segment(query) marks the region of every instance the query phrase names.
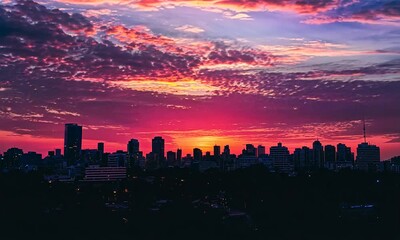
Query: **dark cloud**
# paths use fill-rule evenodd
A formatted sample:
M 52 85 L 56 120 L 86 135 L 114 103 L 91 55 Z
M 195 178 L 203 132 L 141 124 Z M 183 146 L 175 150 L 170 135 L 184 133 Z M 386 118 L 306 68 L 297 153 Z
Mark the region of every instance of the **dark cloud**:
M 371 24 L 395 25 L 399 25 L 400 17 L 400 2 L 391 0 L 385 0 L 383 1 L 355 1 L 351 4 L 345 4 L 341 5 L 337 8 L 330 11 L 319 14 L 318 16 L 305 22 L 316 24 L 320 24 L 336 22 L 357 22 Z

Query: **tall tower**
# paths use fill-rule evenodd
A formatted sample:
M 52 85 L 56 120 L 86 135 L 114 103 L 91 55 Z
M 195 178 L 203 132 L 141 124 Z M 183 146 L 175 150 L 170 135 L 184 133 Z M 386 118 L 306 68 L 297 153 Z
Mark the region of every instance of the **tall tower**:
M 164 160 L 165 158 L 165 141 L 162 137 L 158 136 L 157 136 L 153 138 L 152 143 L 152 153 L 155 154 L 157 159 L 160 160 Z
M 213 151 L 214 157 L 220 157 L 221 151 L 221 147 L 217 145 L 214 145 Z
M 230 155 L 230 149 L 229 145 L 225 145 L 224 148 L 224 152 L 223 152 L 226 157 L 229 157 Z
M 326 145 L 325 148 L 324 154 L 325 158 L 325 162 L 330 163 L 334 163 L 336 160 L 336 150 L 335 146 L 331 145 Z
M 363 138 L 364 142 L 358 145 L 357 150 L 357 158 L 356 162 L 357 164 L 357 168 L 362 170 L 369 171 L 376 171 L 379 163 L 380 161 L 380 149 L 378 146 L 369 144 L 366 140 L 366 132 L 365 117 L 363 120 Z
M 364 143 L 367 143 L 366 138 L 366 131 L 365 118 L 363 118 L 363 133 Z
M 64 155 L 69 165 L 74 163 L 75 161 L 79 159 L 82 146 L 82 126 L 75 124 L 69 123 L 71 124 L 65 124 L 64 146 Z
M 313 167 L 318 169 L 324 167 L 324 158 L 323 147 L 320 141 L 317 140 L 313 142 L 313 150 L 312 148 L 313 156 Z
M 97 149 L 99 153 L 104 154 L 104 143 L 103 142 L 99 142 L 97 145 Z
M 177 149 L 177 161 L 180 163 L 182 160 L 182 149 Z
M 131 156 L 132 156 L 139 153 L 139 141 L 136 139 L 132 139 L 128 142 L 127 147 L 127 151 L 130 157 Z

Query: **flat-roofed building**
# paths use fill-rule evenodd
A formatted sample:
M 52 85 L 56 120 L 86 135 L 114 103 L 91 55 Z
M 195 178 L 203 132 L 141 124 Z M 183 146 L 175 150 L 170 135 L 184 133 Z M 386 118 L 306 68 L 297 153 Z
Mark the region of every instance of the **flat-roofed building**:
M 83 180 L 85 181 L 92 182 L 97 182 L 116 181 L 126 179 L 127 176 L 126 167 L 108 167 L 90 166 L 85 169 L 85 175 Z

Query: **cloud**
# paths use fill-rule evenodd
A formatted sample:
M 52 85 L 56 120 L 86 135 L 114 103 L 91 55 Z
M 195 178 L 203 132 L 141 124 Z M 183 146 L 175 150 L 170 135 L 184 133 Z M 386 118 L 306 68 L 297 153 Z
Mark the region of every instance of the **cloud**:
M 392 138 L 392 139 L 386 142 L 387 143 L 400 143 L 400 137 L 395 137 L 397 138 Z
M 253 20 L 253 18 L 249 15 L 245 13 L 241 13 L 233 14 L 229 12 L 225 12 L 224 15 L 226 18 L 238 20 Z
M 307 19 L 303 23 L 314 24 L 325 24 L 339 22 L 356 22 L 364 24 L 385 25 L 400 26 L 400 2 L 389 0 L 384 1 L 370 1 L 364 4 L 362 1 L 355 3 L 349 7 L 343 8 L 337 11 L 333 11 Z
M 301 22 L 308 24 L 325 24 L 339 22 L 356 22 L 366 24 L 377 24 L 399 26 L 399 16 L 400 10 L 398 1 L 390 0 L 376 1 L 340 0 L 316 0 L 312 1 L 306 0 L 256 0 L 252 1 L 244 0 L 208 0 L 204 1 L 184 0 L 171 1 L 157 0 L 142 0 L 134 1 L 124 0 L 120 1 L 108 0 L 92 0 L 88 1 L 68 0 L 57 0 L 60 2 L 82 5 L 94 5 L 105 6 L 114 5 L 118 6 L 123 5 L 128 6 L 135 10 L 144 11 L 156 11 L 164 9 L 184 6 L 198 8 L 210 11 L 221 12 L 227 18 L 242 20 L 252 20 L 252 17 L 247 13 L 256 12 L 274 11 L 285 12 L 291 12 L 309 17 Z
M 128 5 L 134 8 L 148 11 L 149 10 L 155 10 L 172 7 L 182 6 L 217 9 L 228 10 L 238 12 L 261 11 L 290 11 L 302 14 L 313 14 L 317 12 L 322 12 L 337 7 L 340 2 L 336 0 L 317 0 L 313 1 L 301 0 L 256 0 L 252 1 L 244 0 L 207 0 L 203 1 L 187 0 L 170 1 L 154 0 L 139 0 L 134 2 L 127 0 L 118 1 L 110 0 L 111 1 L 99 0 L 82 1 L 74 0 L 58 0 L 61 2 L 86 5 L 106 5 L 104 4 Z
M 342 61 L 343 68 L 334 63 L 325 65 L 303 65 L 301 69 L 291 65 L 313 57 L 336 56 L 352 56 L 356 54 L 384 54 L 398 50 L 391 49 L 356 51 L 350 46 L 332 42 L 291 38 L 289 46 L 278 45 L 246 46 L 232 40 L 221 39 L 216 41 L 200 38 L 197 33 L 194 38 L 157 34 L 149 27 L 142 25 L 126 26 L 115 22 L 104 24 L 96 19 L 52 9 L 28 1 L 12 6 L 0 6 L 0 89 L 0 137 L 10 133 L 43 137 L 51 140 L 62 136 L 64 122 L 77 122 L 85 126 L 85 141 L 94 142 L 101 139 L 112 144 L 123 143 L 136 133 L 144 143 L 150 145 L 152 136 L 157 133 L 165 133 L 169 143 L 175 142 L 188 131 L 193 135 L 198 132 L 205 143 L 213 139 L 221 141 L 264 141 L 266 135 L 269 139 L 278 138 L 293 142 L 311 138 L 321 133 L 326 139 L 344 138 L 348 136 L 349 141 L 357 141 L 360 116 L 366 115 L 370 122 L 370 135 L 381 141 L 388 135 L 398 133 L 399 107 L 399 81 L 386 81 L 385 75 L 395 76 L 400 74 L 399 59 L 363 66 L 352 65 Z M 225 139 L 218 138 L 218 134 L 230 137 Z
M 83 12 L 83 14 L 84 16 L 90 18 L 90 17 L 94 17 L 98 18 L 105 15 L 111 15 L 115 14 L 115 11 L 108 9 L 90 9 Z
M 119 87 L 130 89 L 138 91 L 145 91 L 163 93 L 179 95 L 194 96 L 202 96 L 213 95 L 215 91 L 217 91 L 219 87 L 212 86 L 193 80 L 186 80 L 182 79 L 178 81 L 171 81 L 149 80 L 142 80 L 138 81 L 137 79 L 131 81 L 127 80 L 121 81 L 113 81 L 112 84 Z
M 201 33 L 205 31 L 204 29 L 197 27 L 189 25 L 185 25 L 175 28 L 175 30 L 186 32 L 193 33 Z

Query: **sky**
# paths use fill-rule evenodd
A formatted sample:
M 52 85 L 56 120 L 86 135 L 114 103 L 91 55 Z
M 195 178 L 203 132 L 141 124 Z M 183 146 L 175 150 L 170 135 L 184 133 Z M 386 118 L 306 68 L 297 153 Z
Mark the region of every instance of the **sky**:
M 368 142 L 380 146 L 382 160 L 400 154 L 400 1 L 382 0 L 212 0 L 199 1 L 185 0 L 166 1 L 158 0 L 56 0 L 20 1 L 0 0 L 0 153 L 12 146 L 43 153 L 63 146 L 64 123 L 77 123 L 83 126 L 83 148 L 96 148 L 97 142 L 105 142 L 105 150 L 110 152 L 125 148 L 130 138 L 140 139 L 141 148 L 145 153 L 150 151 L 151 139 L 155 136 L 163 136 L 166 140 L 166 150 L 182 148 L 184 153 L 190 153 L 194 147 L 199 147 L 204 151 L 210 151 L 214 144 L 231 146 L 232 152 L 239 153 L 246 143 L 269 146 L 281 142 L 292 151 L 295 147 L 310 146 L 316 138 L 325 144 L 345 143 L 354 150 L 362 140 L 362 125 L 365 118 Z

